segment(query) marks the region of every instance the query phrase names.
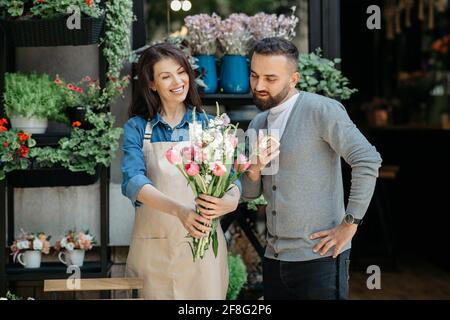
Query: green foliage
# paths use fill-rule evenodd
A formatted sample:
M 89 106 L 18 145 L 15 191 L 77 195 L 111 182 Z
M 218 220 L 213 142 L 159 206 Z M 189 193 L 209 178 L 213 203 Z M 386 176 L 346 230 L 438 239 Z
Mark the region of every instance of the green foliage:
M 131 50 L 130 44 L 131 26 L 134 18 L 133 14 L 132 1 L 114 0 L 106 1 L 106 7 L 105 36 L 102 40 L 104 48 L 103 53 L 108 64 L 107 78 L 108 80 L 102 94 L 99 104 L 105 106 L 109 104 L 122 93 L 127 86 L 130 78 L 127 76 L 120 78 L 124 61 L 129 58 Z
M 321 94 L 331 98 L 345 100 L 349 99 L 352 94 L 358 90 L 348 88 L 349 80 L 343 76 L 340 70 L 336 68 L 336 64 L 340 64 L 340 59 L 330 60 L 322 57 L 321 49 L 316 49 L 315 52 L 301 54 L 299 58 L 300 81 L 298 82 L 297 87 L 301 90 L 309 92 Z
M 109 166 L 112 158 L 119 145 L 118 141 L 123 130 L 120 128 L 114 128 L 114 117 L 109 113 L 95 113 L 89 108 L 87 108 L 86 117 L 88 122 L 92 124 L 94 128 L 90 130 L 86 130 L 79 128 L 74 128 L 70 138 L 64 138 L 59 141 L 59 148 L 54 148 L 48 147 L 31 149 L 31 156 L 36 158 L 37 164 L 41 167 L 49 167 L 58 164 L 74 172 L 83 171 L 93 175 L 98 164 Z
M 240 255 L 234 256 L 230 253 L 228 255 L 229 283 L 228 290 L 226 296 L 227 300 L 235 300 L 238 296 L 242 288 L 247 282 L 247 274 L 246 267 Z
M 5 83 L 4 104 L 7 117 L 15 116 L 34 117 L 52 120 L 62 122 L 67 122 L 67 118 L 63 115 L 64 107 L 62 99 L 62 94 L 60 88 L 56 86 L 47 74 L 39 75 L 33 73 L 28 75 L 20 73 L 6 73 L 5 78 Z
M 263 195 L 261 195 L 261 196 L 256 199 L 255 199 L 251 201 L 247 202 L 247 209 L 249 210 L 258 211 L 257 205 L 258 206 L 267 205 L 267 201 L 265 199 Z
M 100 5 L 100 0 L 94 0 L 90 1 L 82 0 L 46 0 L 42 2 L 38 2 L 34 0 L 0 0 L 0 17 L 9 17 L 16 18 L 24 16 L 30 16 L 35 18 L 50 19 L 73 14 L 74 11 L 70 10 L 69 7 L 77 8 L 82 16 L 99 18 L 104 12 Z

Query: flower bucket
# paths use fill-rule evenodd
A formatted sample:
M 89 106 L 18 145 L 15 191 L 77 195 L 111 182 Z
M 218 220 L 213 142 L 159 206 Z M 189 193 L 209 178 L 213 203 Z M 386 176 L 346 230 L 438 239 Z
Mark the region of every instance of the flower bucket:
M 17 259 L 21 265 L 22 264 L 25 268 L 39 268 L 41 264 L 41 251 L 33 250 L 29 250 L 18 254 Z
M 13 129 L 21 130 L 34 134 L 40 134 L 45 133 L 46 130 L 48 125 L 48 120 L 46 119 L 41 119 L 33 117 L 12 116 L 10 117 L 11 123 L 11 125 Z
M 77 249 L 75 249 L 71 251 L 62 251 L 58 254 L 58 258 L 63 264 L 68 265 L 75 265 L 79 267 L 82 267 L 84 262 L 85 250 Z
M 216 57 L 213 55 L 199 55 L 195 56 L 198 60 L 197 64 L 199 65 L 201 72 L 203 76 L 203 80 L 207 87 L 204 89 L 204 93 L 210 94 L 216 92 L 218 87 L 218 82 L 216 66 Z
M 249 72 L 247 60 L 246 56 L 234 55 L 225 55 L 222 59 L 220 79 L 220 84 L 222 89 L 224 93 L 230 93 L 241 94 L 249 92 Z
M 67 24 L 67 17 L 51 19 L 32 19 L 0 20 L 0 23 L 6 32 L 7 38 L 12 41 L 13 45 L 17 47 L 59 46 L 68 45 L 86 45 L 98 43 L 104 24 L 104 16 L 98 18 L 88 17 L 81 17 L 81 29 L 68 29 Z

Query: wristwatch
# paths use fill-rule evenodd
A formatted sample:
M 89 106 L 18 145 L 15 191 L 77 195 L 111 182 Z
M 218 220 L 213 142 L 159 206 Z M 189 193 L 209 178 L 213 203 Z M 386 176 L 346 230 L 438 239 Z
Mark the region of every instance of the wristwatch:
M 354 224 L 358 225 L 358 226 L 362 224 L 362 219 L 357 219 L 351 214 L 346 214 L 344 217 L 343 221 L 347 224 Z

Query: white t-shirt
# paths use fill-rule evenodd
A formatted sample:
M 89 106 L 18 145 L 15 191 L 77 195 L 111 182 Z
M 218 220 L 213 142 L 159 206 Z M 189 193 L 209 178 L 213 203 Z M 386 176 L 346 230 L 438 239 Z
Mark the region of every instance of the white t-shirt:
M 281 104 L 277 106 L 270 109 L 268 115 L 267 119 L 268 123 L 268 130 L 279 129 L 279 140 L 281 138 L 286 126 L 288 118 L 299 95 L 299 93 L 297 93 Z

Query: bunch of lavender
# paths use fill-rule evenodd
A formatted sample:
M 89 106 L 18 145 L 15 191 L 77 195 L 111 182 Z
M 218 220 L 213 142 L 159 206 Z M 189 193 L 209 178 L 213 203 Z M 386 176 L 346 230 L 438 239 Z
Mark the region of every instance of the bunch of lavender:
M 218 27 L 221 21 L 221 17 L 214 13 L 211 16 L 207 14 L 200 14 L 191 16 L 187 16 L 184 20 L 189 33 L 188 34 L 188 40 L 190 44 L 192 51 L 194 55 L 214 55 L 217 47 L 216 42 L 217 37 L 219 32 Z
M 246 56 L 248 53 L 250 44 L 252 37 L 248 27 L 250 18 L 246 14 L 238 13 L 233 13 L 226 19 L 221 21 L 219 25 L 219 31 L 218 40 L 220 44 L 223 53 L 229 55 L 239 55 Z
M 296 34 L 295 29 L 298 23 L 299 19 L 294 15 L 295 11 L 295 6 L 291 8 L 292 12 L 291 16 L 286 16 L 282 14 L 278 16 L 275 14 L 268 14 L 261 12 L 251 17 L 249 23 L 249 28 L 252 35 L 255 41 L 268 37 L 280 37 L 288 40 L 292 40 Z

